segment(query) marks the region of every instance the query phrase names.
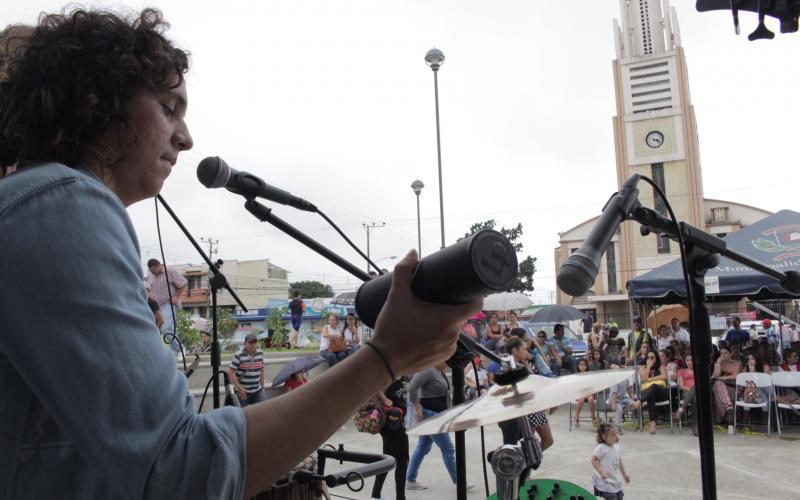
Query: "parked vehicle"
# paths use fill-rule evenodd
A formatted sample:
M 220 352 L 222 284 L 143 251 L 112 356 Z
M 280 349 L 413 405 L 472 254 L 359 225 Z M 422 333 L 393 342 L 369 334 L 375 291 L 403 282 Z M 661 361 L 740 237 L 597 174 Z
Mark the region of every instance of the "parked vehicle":
M 564 337 L 570 340 L 573 351 L 573 355 L 577 358 L 582 358 L 587 357 L 588 347 L 582 336 L 573 331 L 569 326 L 564 325 Z M 544 331 L 547 335 L 548 341 L 554 337 L 554 326 L 558 323 L 552 322 L 547 323 L 533 322 L 525 322 L 521 321 L 520 325 L 526 329 L 528 335 L 534 338 L 539 331 Z

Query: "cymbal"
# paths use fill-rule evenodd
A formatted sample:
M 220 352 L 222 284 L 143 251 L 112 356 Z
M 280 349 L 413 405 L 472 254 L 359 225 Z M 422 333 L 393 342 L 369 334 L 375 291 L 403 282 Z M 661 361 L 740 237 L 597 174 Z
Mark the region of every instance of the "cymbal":
M 531 375 L 514 386 L 493 386 L 481 397 L 464 403 L 424 420 L 407 431 L 411 435 L 430 435 L 464 430 L 511 419 L 544 410 L 594 394 L 633 376 L 634 369 L 615 369 L 576 374 L 553 378 Z

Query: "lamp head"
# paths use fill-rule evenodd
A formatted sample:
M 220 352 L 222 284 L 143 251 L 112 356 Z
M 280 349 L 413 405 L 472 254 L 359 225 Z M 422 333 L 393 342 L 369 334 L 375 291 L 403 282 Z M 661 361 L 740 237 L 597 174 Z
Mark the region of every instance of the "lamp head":
M 413 181 L 411 185 L 411 187 L 414 191 L 417 196 L 419 196 L 424 185 L 422 181 L 418 179 L 414 181 Z
M 433 71 L 437 71 L 444 61 L 445 57 L 442 51 L 436 48 L 433 48 L 426 53 L 425 58 L 426 63 L 430 66 Z

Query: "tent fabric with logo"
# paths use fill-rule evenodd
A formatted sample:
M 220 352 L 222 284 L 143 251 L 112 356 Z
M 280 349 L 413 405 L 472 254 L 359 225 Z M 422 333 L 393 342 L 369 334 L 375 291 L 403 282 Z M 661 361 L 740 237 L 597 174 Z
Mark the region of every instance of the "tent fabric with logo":
M 723 238 L 729 248 L 780 271 L 800 271 L 800 213 L 788 210 L 782 210 Z M 705 277 L 716 277 L 719 281 L 719 293 L 707 293 L 707 301 L 712 302 L 724 302 L 737 300 L 742 297 L 748 297 L 752 300 L 799 297 L 783 290 L 776 279 L 772 278 L 728 258 L 721 257 L 718 266 L 708 271 Z M 628 294 L 631 299 L 656 303 L 675 303 L 685 301 L 687 295 L 680 260 L 677 259 L 628 281 Z

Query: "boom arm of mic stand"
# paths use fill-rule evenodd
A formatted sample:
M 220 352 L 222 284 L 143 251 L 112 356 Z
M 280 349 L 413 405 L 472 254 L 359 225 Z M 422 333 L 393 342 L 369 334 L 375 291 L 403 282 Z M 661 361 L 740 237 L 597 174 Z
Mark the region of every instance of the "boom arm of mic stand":
M 341 257 L 277 216 L 272 213 L 271 209 L 251 198 L 249 198 L 245 204 L 245 208 L 258 219 L 263 222 L 268 222 L 285 233 L 332 262 L 362 281 L 368 281 L 372 279 L 370 275 Z
M 182 223 L 174 212 L 159 193 L 156 197 L 157 199 L 167 211 L 199 254 L 207 264 L 211 272 L 215 275 L 220 275 L 222 274 L 216 264 L 214 264 L 195 240 L 187 229 Z M 247 312 L 248 310 L 237 295 L 225 280 L 223 286 L 231 295 L 243 311 Z

